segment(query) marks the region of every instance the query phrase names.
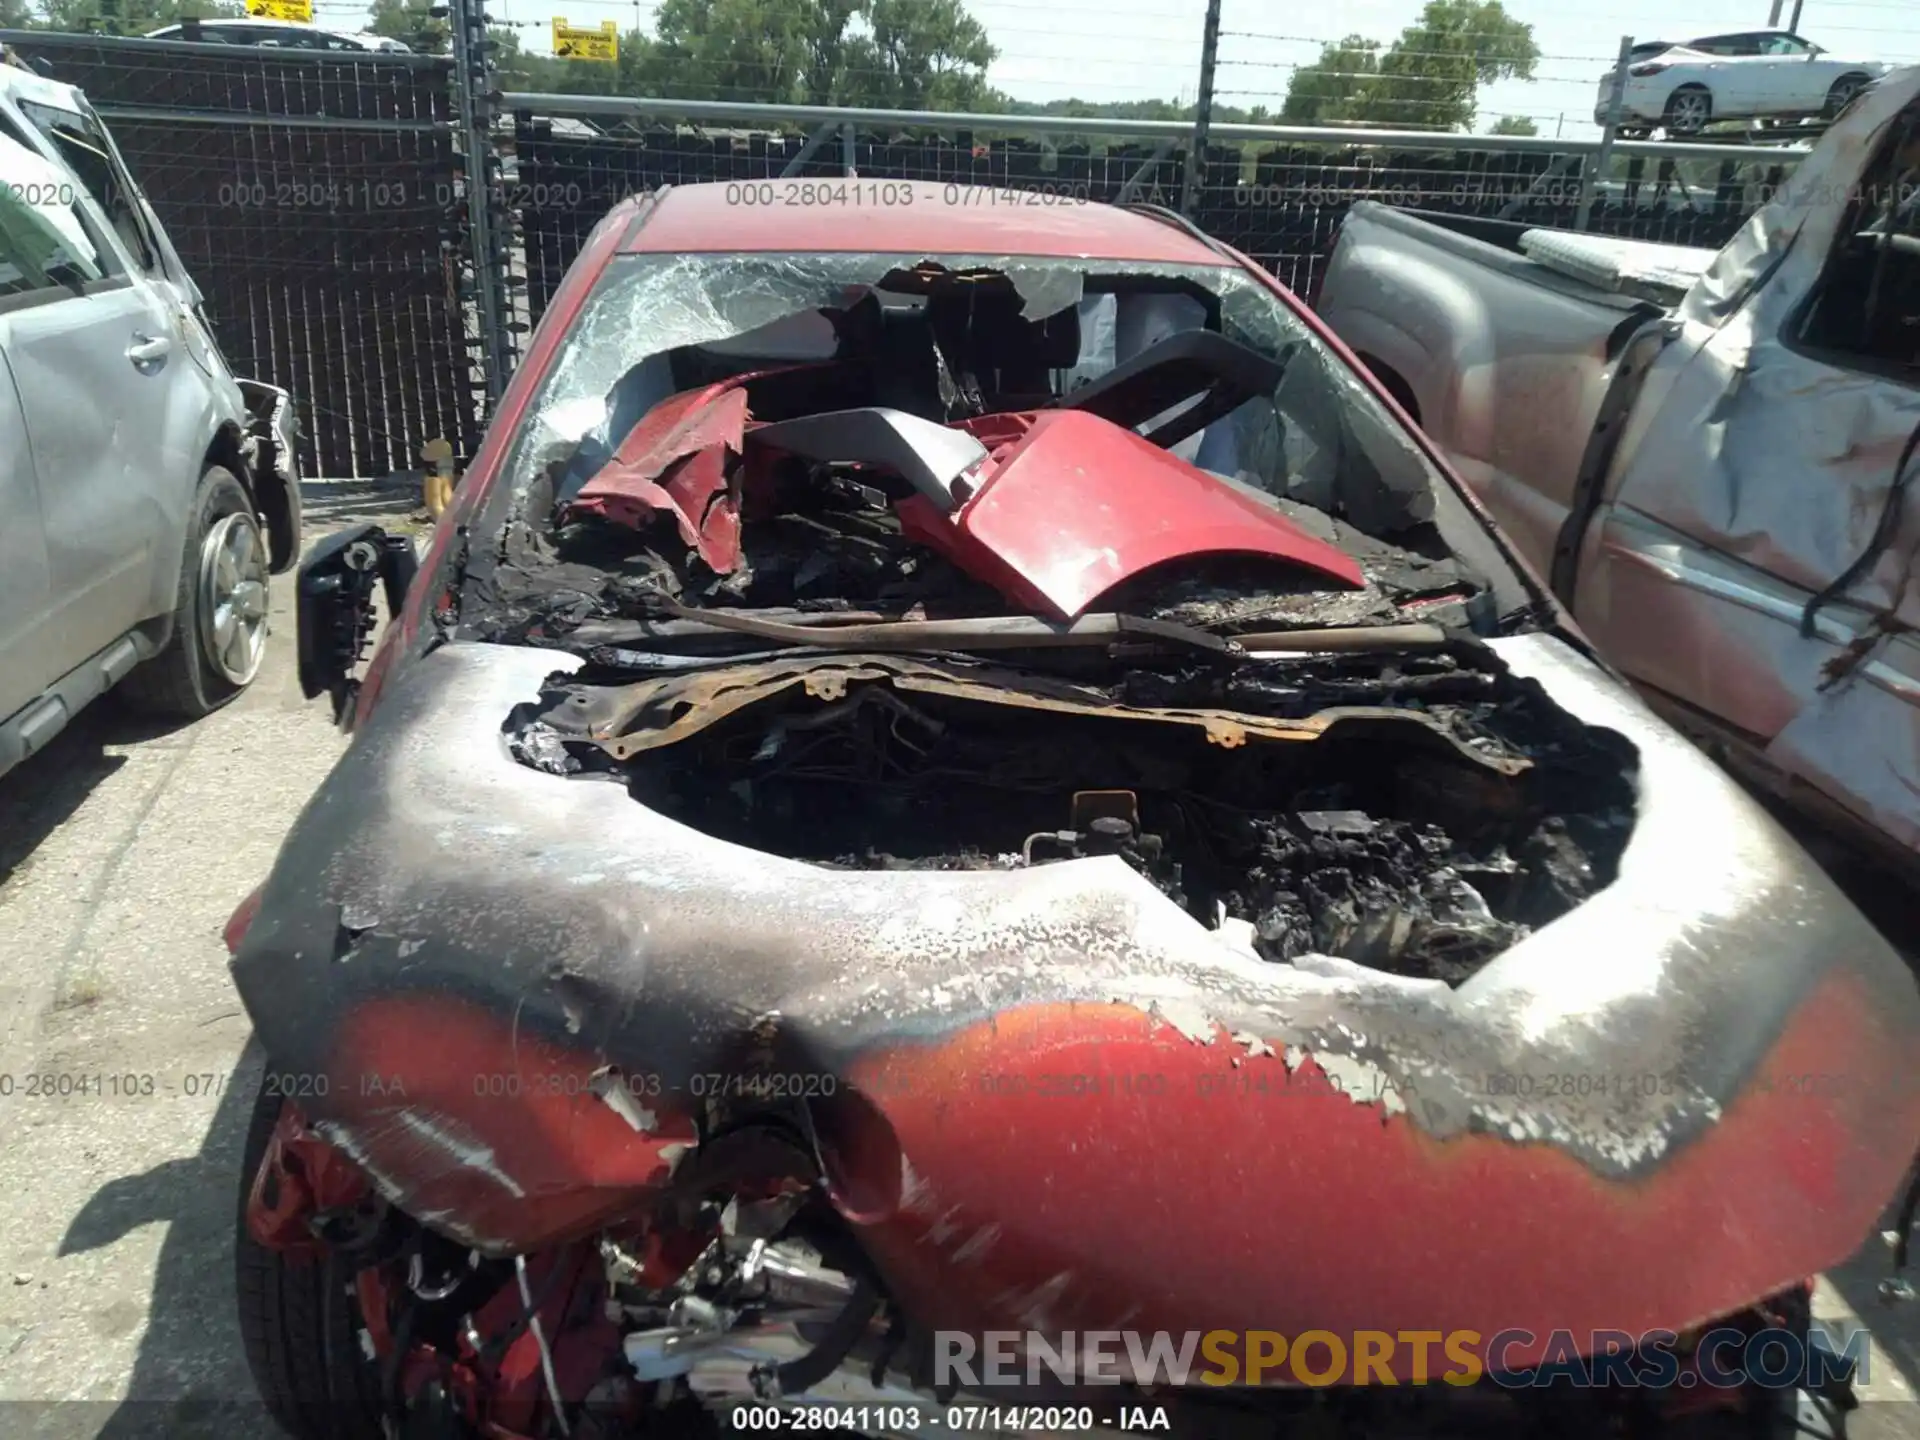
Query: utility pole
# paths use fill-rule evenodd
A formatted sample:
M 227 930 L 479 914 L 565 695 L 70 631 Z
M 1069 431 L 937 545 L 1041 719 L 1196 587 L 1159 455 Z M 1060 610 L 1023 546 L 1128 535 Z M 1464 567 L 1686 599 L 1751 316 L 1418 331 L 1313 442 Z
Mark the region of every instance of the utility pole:
M 1800 26 L 1803 0 L 1794 0 L 1791 20 L 1788 29 L 1797 36 L 1800 30 Z
M 1783 4 L 1783 0 L 1772 0 L 1770 15 L 1768 23 L 1769 28 L 1779 28 Z
M 1221 16 L 1221 0 L 1208 0 L 1203 35 L 1203 45 L 1195 121 L 1184 181 L 1181 212 L 1191 217 L 1199 202 L 1205 154 L 1209 139 Z

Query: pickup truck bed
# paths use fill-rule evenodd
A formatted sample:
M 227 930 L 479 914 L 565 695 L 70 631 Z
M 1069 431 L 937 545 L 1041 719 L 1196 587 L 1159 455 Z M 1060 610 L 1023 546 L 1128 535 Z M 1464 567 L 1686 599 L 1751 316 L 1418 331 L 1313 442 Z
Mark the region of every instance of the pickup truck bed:
M 1396 210 L 1372 201 L 1352 206 L 1317 296 L 1320 313 L 1442 448 L 1471 487 L 1486 500 L 1523 554 L 1545 574 L 1613 365 L 1626 341 L 1667 309 L 1645 297 L 1567 274 L 1566 256 L 1580 254 L 1589 270 L 1603 268 L 1611 246 L 1616 265 L 1633 256 L 1632 244 L 1544 231 L 1518 223 Z M 1546 262 L 1524 252 L 1530 236 L 1587 242 Z M 1712 256 L 1681 247 L 1658 247 L 1675 252 L 1674 266 L 1704 265 Z

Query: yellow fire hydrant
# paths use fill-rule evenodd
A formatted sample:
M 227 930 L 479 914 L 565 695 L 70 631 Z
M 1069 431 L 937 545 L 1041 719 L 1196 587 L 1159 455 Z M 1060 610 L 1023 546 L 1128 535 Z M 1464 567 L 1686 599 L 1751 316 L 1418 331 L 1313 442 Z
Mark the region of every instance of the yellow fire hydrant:
M 420 455 L 430 468 L 423 482 L 423 499 L 428 513 L 436 522 L 450 502 L 455 482 L 452 447 L 445 438 L 437 437 L 423 444 Z

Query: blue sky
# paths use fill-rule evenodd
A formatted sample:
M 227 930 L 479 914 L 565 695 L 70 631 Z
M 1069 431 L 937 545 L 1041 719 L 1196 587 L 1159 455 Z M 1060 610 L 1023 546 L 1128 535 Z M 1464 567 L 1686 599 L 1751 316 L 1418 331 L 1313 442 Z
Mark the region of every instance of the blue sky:
M 1196 87 L 1205 0 L 965 0 L 1002 52 L 990 78 L 1015 97 L 1042 101 L 1076 95 L 1093 101 L 1190 96 Z M 1610 65 L 1622 35 L 1680 41 L 1704 33 L 1765 26 L 1771 0 L 1602 0 L 1590 5 L 1560 0 L 1505 0 L 1509 11 L 1532 25 L 1544 57 L 1534 82 L 1505 82 L 1482 93 L 1478 130 L 1507 113 L 1532 115 L 1544 134 L 1592 135 L 1591 111 L 1599 77 Z M 1219 87 L 1225 102 L 1277 106 L 1294 67 L 1316 58 L 1320 43 L 1355 31 L 1388 42 L 1418 14 L 1422 0 L 1353 0 L 1305 6 L 1290 0 L 1224 0 Z M 1920 61 L 1920 0 L 1804 0 L 1801 31 L 1836 53 L 1897 61 Z M 556 13 L 575 23 L 650 21 L 656 0 L 488 0 L 490 16 L 537 25 L 522 32 L 528 47 L 547 50 L 545 28 Z M 317 19 L 345 27 L 365 14 L 353 0 L 319 0 Z M 1792 14 L 1792 0 L 1785 0 L 1782 23 Z

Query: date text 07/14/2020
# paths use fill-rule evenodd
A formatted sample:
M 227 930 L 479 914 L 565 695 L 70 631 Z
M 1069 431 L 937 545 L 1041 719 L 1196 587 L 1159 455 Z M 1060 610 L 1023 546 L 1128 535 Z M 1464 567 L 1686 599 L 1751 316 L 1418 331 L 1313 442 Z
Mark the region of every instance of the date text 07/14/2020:
M 1059 1435 L 1097 1431 L 1170 1432 L 1173 1424 L 1165 1408 L 1149 1405 L 1124 1405 L 1111 1414 L 1099 1414 L 1090 1406 L 991 1405 L 982 1403 L 849 1405 L 803 1403 L 789 1407 L 767 1404 L 743 1404 L 730 1411 L 729 1430 L 768 1433 L 793 1432 L 823 1432 L 848 1429 L 934 1436 L 949 1434 L 991 1435 L 1026 1432 Z

